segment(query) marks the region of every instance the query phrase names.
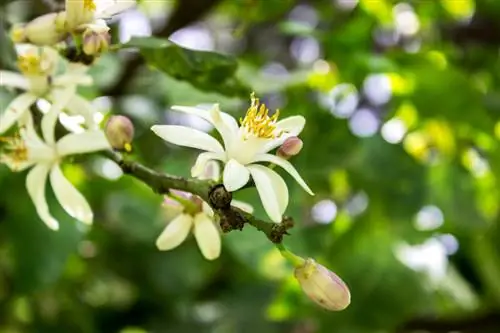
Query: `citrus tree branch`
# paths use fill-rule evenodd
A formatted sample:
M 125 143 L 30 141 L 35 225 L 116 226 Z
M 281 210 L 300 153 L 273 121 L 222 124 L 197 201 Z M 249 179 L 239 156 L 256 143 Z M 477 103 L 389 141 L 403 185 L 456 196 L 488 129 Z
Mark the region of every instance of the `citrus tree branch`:
M 278 244 L 282 242 L 284 235 L 288 235 L 288 230 L 293 227 L 293 219 L 289 217 L 283 217 L 282 223 L 278 224 L 265 221 L 258 219 L 251 214 L 247 213 L 240 209 L 230 205 L 232 198 L 232 194 L 225 189 L 223 185 L 212 181 L 180 177 L 155 171 L 137 162 L 124 159 L 122 155 L 108 150 L 104 155 L 117 163 L 124 173 L 133 177 L 139 180 L 148 186 L 157 194 L 166 194 L 172 189 L 189 192 L 198 196 L 208 203 L 213 209 L 219 218 L 219 221 L 222 231 L 226 233 L 235 230 L 241 230 L 248 224 L 263 232 L 271 242 Z

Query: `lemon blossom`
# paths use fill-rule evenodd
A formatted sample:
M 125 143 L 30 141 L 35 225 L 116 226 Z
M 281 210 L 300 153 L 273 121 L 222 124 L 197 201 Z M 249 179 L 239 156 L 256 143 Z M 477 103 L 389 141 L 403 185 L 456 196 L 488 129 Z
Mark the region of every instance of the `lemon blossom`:
M 170 250 L 180 245 L 187 237 L 191 229 L 202 254 L 207 260 L 213 260 L 219 257 L 221 250 L 221 237 L 214 218 L 214 212 L 207 203 L 197 196 L 186 192 L 171 190 L 171 196 L 166 196 L 164 204 L 168 209 L 175 210 L 178 214 L 166 227 L 157 239 L 156 244 L 159 250 Z M 204 172 L 197 178 L 204 179 L 218 179 L 220 173 L 218 164 L 213 161 L 206 164 Z M 253 211 L 251 206 L 245 203 L 234 200 L 230 204 L 250 213 Z
M 49 211 L 45 195 L 45 185 L 48 177 L 57 199 L 66 212 L 74 218 L 87 224 L 91 224 L 93 219 L 93 213 L 88 203 L 82 195 L 64 176 L 59 165 L 65 156 L 87 153 L 111 148 L 103 132 L 98 130 L 87 131 L 79 134 L 67 134 L 56 142 L 54 132 L 56 122 L 60 111 L 69 99 L 69 94 L 61 94 L 48 113 L 42 118 L 41 127 L 43 139 L 39 137 L 34 127 L 31 113 L 27 112 L 23 117 L 23 126 L 20 131 L 20 135 L 1 139 L 0 162 L 6 165 L 13 171 L 17 172 L 32 167 L 26 178 L 26 185 L 28 193 L 34 203 L 37 213 L 46 225 L 56 231 L 59 227 L 58 222 L 53 218 Z
M 88 101 L 76 94 L 76 89 L 77 85 L 88 85 L 92 84 L 92 79 L 89 75 L 85 74 L 87 67 L 79 64 L 67 64 L 64 72 L 58 72 L 58 69 L 64 62 L 55 49 L 47 47 L 39 47 L 28 44 L 18 44 L 16 48 L 18 55 L 17 65 L 21 73 L 0 70 L 0 86 L 16 88 L 24 90 L 25 92 L 13 99 L 6 107 L 0 110 L 0 134 L 5 132 L 20 119 L 39 98 L 44 98 L 50 101 L 54 101 L 55 95 L 59 95 L 63 91 L 70 95 L 68 104 L 65 106 L 68 113 L 73 114 L 83 115 L 89 125 L 92 120 L 92 116 L 95 112 Z
M 272 169 L 255 163 L 268 162 L 283 168 L 310 194 L 314 194 L 290 162 L 268 152 L 282 145 L 287 138 L 298 135 L 302 130 L 305 124 L 305 118 L 301 116 L 292 116 L 278 121 L 278 111 L 273 116 L 269 116 L 267 107 L 251 94 L 251 105 L 244 118 L 240 120 L 240 126 L 231 115 L 220 111 L 217 103 L 208 111 L 197 107 L 173 106 L 172 109 L 190 114 L 196 115 L 210 122 L 218 131 L 222 138 L 224 145 L 220 144 L 215 138 L 201 131 L 188 127 L 173 125 L 156 125 L 151 128 L 153 132 L 166 141 L 177 145 L 195 148 L 206 151 L 200 154 L 194 166 L 191 171 L 193 176 L 197 176 L 209 160 L 219 160 L 225 163 L 223 174 L 223 184 L 228 191 L 235 191 L 246 185 L 251 176 L 254 182 L 264 207 L 271 220 L 275 222 L 281 222 L 283 214 L 288 204 L 289 196 L 287 186 L 282 178 Z
M 66 14 L 65 28 L 70 32 L 81 28 L 86 24 L 90 24 L 99 19 L 107 19 L 136 5 L 136 0 L 65 0 L 65 16 Z

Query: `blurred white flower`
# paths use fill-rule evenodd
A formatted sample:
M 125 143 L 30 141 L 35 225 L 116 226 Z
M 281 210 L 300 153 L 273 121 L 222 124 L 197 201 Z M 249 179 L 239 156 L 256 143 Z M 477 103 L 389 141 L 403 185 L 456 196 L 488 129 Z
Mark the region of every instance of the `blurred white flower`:
M 54 132 L 59 113 L 72 95 L 63 94 L 53 105 L 51 109 L 43 118 L 41 124 L 43 139 L 39 137 L 34 127 L 31 113 L 27 112 L 23 117 L 23 126 L 19 136 L 2 138 L 3 148 L 0 152 L 0 162 L 6 165 L 13 171 L 18 172 L 33 166 L 27 176 L 26 183 L 27 190 L 36 208 L 38 214 L 48 227 L 54 230 L 59 229 L 59 224 L 52 216 L 49 211 L 45 195 L 45 184 L 49 176 L 54 193 L 57 199 L 66 212 L 74 218 L 87 224 L 91 224 L 93 219 L 93 213 L 88 203 L 78 190 L 65 178 L 60 168 L 60 164 L 64 157 L 70 155 L 88 153 L 111 148 L 103 132 L 99 130 L 88 131 L 77 134 L 67 134 L 56 142 Z
M 214 218 L 214 212 L 207 203 L 197 196 L 191 194 L 186 192 L 171 190 L 169 195 L 165 197 L 164 205 L 169 209 L 173 209 L 177 210 L 178 214 L 166 227 L 157 239 L 156 244 L 159 250 L 170 250 L 180 245 L 187 237 L 190 231 L 192 230 L 202 255 L 208 260 L 213 260 L 219 257 L 221 250 L 221 239 L 218 227 L 216 226 Z M 197 178 L 218 180 L 220 176 L 219 166 L 216 161 L 211 161 L 205 165 L 204 172 Z M 230 204 L 250 213 L 254 210 L 251 206 L 245 203 L 234 200 Z
M 80 96 L 76 94 L 76 89 L 77 85 L 88 85 L 92 84 L 92 78 L 85 74 L 87 67 L 76 65 L 68 66 L 66 71 L 62 74 L 56 75 L 56 70 L 62 60 L 55 49 L 47 47 L 38 47 L 27 44 L 15 45 L 18 53 L 18 67 L 21 73 L 0 70 L 0 86 L 4 86 L 22 89 L 26 91 L 15 98 L 0 115 L 0 134 L 5 132 L 20 119 L 38 99 L 43 97 L 52 102 L 56 102 L 56 98 L 64 98 L 69 102 L 64 106 L 70 114 L 77 114 L 82 115 L 87 119 L 91 120 L 90 113 L 94 113 L 88 102 Z M 69 95 L 64 97 L 62 93 Z
M 95 20 L 111 18 L 111 17 L 135 6 L 137 1 L 133 0 L 66 0 L 65 13 L 65 28 L 71 32 L 77 29 L 81 29 L 86 24 L 92 24 Z
M 282 145 L 287 138 L 298 135 L 306 124 L 303 116 L 293 116 L 277 122 L 279 113 L 269 116 L 267 107 L 252 95 L 251 105 L 239 126 L 236 120 L 228 114 L 220 111 L 217 104 L 209 111 L 195 107 L 173 106 L 172 109 L 201 117 L 211 123 L 219 132 L 224 143 L 224 147 L 213 137 L 203 132 L 188 127 L 169 125 L 156 125 L 152 127 L 153 132 L 166 141 L 178 145 L 207 151 L 200 154 L 190 173 L 195 177 L 201 174 L 207 162 L 211 160 L 219 160 L 225 163 L 223 174 L 223 183 L 226 190 L 233 192 L 246 185 L 251 176 L 255 184 L 264 208 L 272 221 L 279 223 L 288 204 L 289 196 L 287 185 L 281 177 L 270 168 L 254 163 L 263 162 L 268 162 L 281 167 L 291 175 L 310 195 L 314 194 L 290 162 L 268 152 Z

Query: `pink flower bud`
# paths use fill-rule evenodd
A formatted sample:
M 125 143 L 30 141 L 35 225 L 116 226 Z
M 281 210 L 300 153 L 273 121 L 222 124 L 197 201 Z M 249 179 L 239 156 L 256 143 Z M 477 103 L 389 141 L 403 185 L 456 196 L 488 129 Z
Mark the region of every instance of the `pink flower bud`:
M 89 25 L 83 34 L 83 52 L 88 55 L 92 56 L 96 56 L 107 50 L 109 46 L 111 41 L 111 37 L 109 33 L 109 28 L 107 27 Z
M 108 139 L 112 147 L 116 149 L 121 150 L 131 151 L 131 143 L 133 139 L 134 135 L 134 126 L 130 119 L 124 116 L 119 115 L 115 116 L 111 116 L 108 121 L 105 127 L 105 132 Z
M 329 270 L 325 267 L 317 263 L 313 259 L 309 258 L 305 260 L 304 264 L 295 269 L 295 276 L 299 283 L 304 293 L 313 301 L 324 308 L 333 311 L 337 311 L 344 310 L 350 303 L 350 292 L 346 284 L 334 273 Z
M 278 148 L 277 155 L 280 157 L 287 159 L 298 154 L 302 150 L 303 144 L 302 140 L 296 136 L 292 136 L 292 137 L 287 138 L 279 149 Z

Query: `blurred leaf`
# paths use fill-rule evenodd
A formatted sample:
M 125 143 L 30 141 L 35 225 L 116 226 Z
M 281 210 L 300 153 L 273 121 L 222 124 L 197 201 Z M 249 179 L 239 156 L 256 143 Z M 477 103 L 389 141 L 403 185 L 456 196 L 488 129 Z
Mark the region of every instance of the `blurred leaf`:
M 248 95 L 249 88 L 246 87 L 234 77 L 236 71 L 238 66 L 236 60 L 229 56 L 213 52 L 192 50 L 184 48 L 168 40 L 151 37 L 134 37 L 123 47 L 138 47 L 149 65 L 179 80 L 187 81 L 201 90 L 208 91 L 217 91 L 223 94 L 230 95 Z

